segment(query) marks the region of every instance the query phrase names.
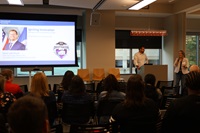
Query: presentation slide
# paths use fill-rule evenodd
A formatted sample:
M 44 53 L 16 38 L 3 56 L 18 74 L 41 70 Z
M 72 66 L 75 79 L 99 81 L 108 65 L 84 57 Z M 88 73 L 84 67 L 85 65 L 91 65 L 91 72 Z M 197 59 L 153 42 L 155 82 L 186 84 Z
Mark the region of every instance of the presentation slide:
M 3 65 L 61 65 L 59 64 L 74 65 L 76 58 L 75 49 L 75 22 L 65 21 L 67 22 L 59 21 L 46 21 L 14 20 L 6 20 L 0 19 L 0 25 L 1 31 L 0 31 L 2 35 L 0 44 L 1 48 L 0 57 L 0 64 Z

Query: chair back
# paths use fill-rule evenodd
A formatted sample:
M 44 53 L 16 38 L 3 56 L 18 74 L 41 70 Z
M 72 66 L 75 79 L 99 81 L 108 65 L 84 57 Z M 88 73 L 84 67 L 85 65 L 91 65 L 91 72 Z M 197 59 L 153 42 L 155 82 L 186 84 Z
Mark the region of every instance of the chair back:
M 90 118 L 93 116 L 94 116 L 94 103 L 92 102 L 86 103 L 87 102 L 83 103 L 63 103 L 62 116 L 62 120 L 63 122 L 71 125 L 72 124 L 84 124 L 88 122 L 89 122 Z
M 171 102 L 173 100 L 179 97 L 179 96 L 176 91 L 177 87 L 167 87 L 163 86 L 161 89 L 162 95 L 163 93 L 160 104 L 160 109 L 167 109 L 167 108 Z
M 55 94 L 57 102 L 60 103 L 61 101 L 62 96 L 64 92 L 64 90 L 60 84 L 54 84 L 53 87 L 53 91 Z
M 53 91 L 56 95 L 57 93 L 58 89 L 59 91 L 60 85 L 61 84 L 53 84 Z
M 94 68 L 93 71 L 93 75 L 92 80 L 96 81 L 100 81 L 105 78 L 105 72 L 104 68 Z
M 157 80 L 156 88 L 169 87 L 173 87 L 174 81 L 175 80 L 163 81 L 159 80 L 158 82 Z
M 99 100 L 98 102 L 96 114 L 98 119 L 98 122 L 101 123 L 100 121 L 101 117 L 105 117 L 109 118 L 112 114 L 113 109 L 114 109 L 117 104 L 123 101 L 122 99 L 117 99 L 115 100 Z M 109 122 L 106 120 L 105 120 L 105 121 Z
M 44 97 L 42 98 L 44 102 L 46 105 L 48 112 L 49 123 L 51 127 L 54 123 L 54 122 L 56 119 L 58 115 L 58 113 L 57 104 L 55 100 L 54 101 L 52 97 L 55 95 L 51 94 L 51 97 Z
M 122 79 L 121 78 L 120 76 L 120 72 L 119 68 L 111 68 L 108 70 L 108 74 L 113 74 L 117 79 L 118 80 Z
M 163 86 L 161 89 L 161 91 L 164 97 L 165 96 L 171 96 L 175 95 L 174 91 L 175 93 L 175 87 L 169 87 Z
M 25 85 L 19 85 L 21 90 L 24 92 L 22 93 L 27 93 L 28 91 L 28 85 L 24 84 Z
M 84 82 L 86 90 L 86 92 L 90 94 L 93 98 L 93 100 L 97 100 L 97 95 L 95 87 L 95 82 Z
M 51 84 L 48 84 L 49 90 L 53 90 L 51 88 Z
M 78 69 L 77 74 L 79 76 L 84 80 L 82 81 L 90 81 L 89 70 L 90 69 Z
M 173 96 L 163 96 L 161 100 L 160 107 L 158 108 L 163 109 L 167 109 L 171 102 L 177 98 L 179 97 Z
M 112 133 L 112 125 L 109 123 L 105 124 L 72 124 L 70 128 L 70 133 Z

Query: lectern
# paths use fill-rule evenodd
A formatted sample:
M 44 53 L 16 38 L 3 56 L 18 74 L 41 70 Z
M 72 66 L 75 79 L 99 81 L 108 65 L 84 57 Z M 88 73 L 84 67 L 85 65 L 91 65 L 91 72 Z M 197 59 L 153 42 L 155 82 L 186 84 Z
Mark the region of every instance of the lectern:
M 165 81 L 169 80 L 168 79 L 168 65 L 146 65 L 142 66 L 138 72 L 138 74 L 140 74 L 144 80 L 145 75 L 150 73 L 155 75 L 156 79 L 156 84 L 158 80 Z

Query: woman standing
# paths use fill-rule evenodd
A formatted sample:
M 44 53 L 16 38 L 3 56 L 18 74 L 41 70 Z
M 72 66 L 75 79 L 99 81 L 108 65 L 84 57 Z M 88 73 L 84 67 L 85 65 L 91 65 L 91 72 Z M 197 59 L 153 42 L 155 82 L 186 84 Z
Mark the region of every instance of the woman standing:
M 176 59 L 174 63 L 174 67 L 175 67 L 174 71 L 176 74 L 176 82 L 175 86 L 180 86 L 179 84 L 181 81 L 181 89 L 180 87 L 181 91 L 181 94 L 184 95 L 185 95 L 186 91 L 185 90 L 185 75 L 189 73 L 188 67 L 189 69 L 189 64 L 188 60 L 185 56 L 185 54 L 183 50 L 179 50 L 179 57 L 177 58 Z

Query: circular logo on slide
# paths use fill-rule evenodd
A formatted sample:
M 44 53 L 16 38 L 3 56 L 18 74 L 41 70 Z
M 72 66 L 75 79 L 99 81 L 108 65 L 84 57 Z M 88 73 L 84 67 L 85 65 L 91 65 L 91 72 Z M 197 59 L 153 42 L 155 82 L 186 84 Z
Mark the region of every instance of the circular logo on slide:
M 57 45 L 54 46 L 54 50 L 53 48 L 55 54 L 62 59 L 63 57 L 67 55 L 67 50 L 69 50 L 69 46 L 64 42 L 61 41 L 55 44 Z

